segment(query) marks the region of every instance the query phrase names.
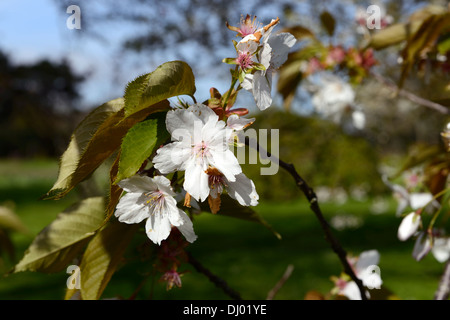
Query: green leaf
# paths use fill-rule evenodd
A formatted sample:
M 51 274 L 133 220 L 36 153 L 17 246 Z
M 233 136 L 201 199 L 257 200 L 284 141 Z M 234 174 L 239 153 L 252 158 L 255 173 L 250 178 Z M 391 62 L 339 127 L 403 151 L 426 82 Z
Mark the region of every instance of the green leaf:
M 128 84 L 124 94 L 125 104 L 125 112 L 126 116 L 133 114 L 147 107 L 174 96 L 185 95 L 191 96 L 196 92 L 195 83 L 195 79 L 192 71 L 189 65 L 181 61 L 171 61 L 161 65 L 153 72 L 140 76 Z
M 23 258 L 14 268 L 11 272 L 30 271 L 37 271 L 49 273 L 61 271 L 68 266 L 94 235 L 96 231 L 101 225 L 104 219 L 104 213 L 105 205 L 103 197 L 88 198 L 74 205 L 58 215 L 56 219 L 39 233 L 33 241 L 25 253 Z
M 58 194 L 63 192 L 71 187 L 75 185 L 72 181 L 74 173 L 78 166 L 83 153 L 87 148 L 91 139 L 105 121 L 112 117 L 124 107 L 124 102 L 123 98 L 119 98 L 110 101 L 93 110 L 78 126 L 73 133 L 68 147 L 62 156 L 60 160 L 59 172 L 57 180 L 51 190 L 47 193 L 46 198 L 59 198 Z
M 281 239 L 281 235 L 277 232 L 256 212 L 252 208 L 245 206 L 240 205 L 237 201 L 231 198 L 227 195 L 222 195 L 221 198 L 220 210 L 217 214 L 257 223 L 261 224 L 271 231 L 278 239 Z M 206 201 L 200 204 L 201 211 L 212 213 Z
M 320 18 L 322 25 L 325 29 L 330 37 L 331 36 L 334 34 L 336 23 L 336 22 L 334 18 L 328 11 L 325 11 L 321 13 Z
M 170 136 L 165 127 L 165 120 L 166 112 L 151 115 L 148 119 L 137 124 L 130 129 L 122 141 L 120 158 L 118 172 L 115 182 L 116 183 L 121 180 L 129 177 L 135 174 L 140 168 L 145 160 L 150 157 L 153 152 L 170 137 Z
M 106 225 L 90 242 L 85 251 L 80 266 L 81 298 L 85 300 L 98 300 L 101 296 L 103 292 L 119 264 L 123 260 L 123 255 L 133 236 L 139 228 L 139 224 L 130 225 L 114 220 Z
M 127 117 L 125 116 L 124 105 L 124 100 L 120 98 L 111 101 L 99 107 L 89 114 L 78 127 L 72 136 L 69 146 L 61 158 L 59 175 L 57 180 L 52 188 L 44 197 L 44 199 L 60 199 L 76 186 L 79 183 L 89 177 L 95 169 L 118 149 L 126 133 L 132 126 L 146 118 L 150 114 L 156 112 L 165 110 L 169 108 L 169 102 L 166 100 L 161 101 Z

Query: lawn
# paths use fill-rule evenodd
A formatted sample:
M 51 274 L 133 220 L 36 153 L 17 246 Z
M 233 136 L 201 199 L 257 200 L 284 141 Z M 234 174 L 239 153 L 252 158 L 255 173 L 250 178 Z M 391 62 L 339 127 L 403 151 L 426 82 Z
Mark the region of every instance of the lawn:
M 213 273 L 225 280 L 229 287 L 240 293 L 243 299 L 265 299 L 267 294 L 281 277 L 289 264 L 295 266 L 291 276 L 277 294 L 274 299 L 303 299 L 308 291 L 315 290 L 325 294 L 334 286 L 329 276 L 341 274 L 341 265 L 324 238 L 321 228 L 300 192 L 297 200 L 288 202 L 261 202 L 256 210 L 283 238 L 278 240 L 271 231 L 261 225 L 220 215 L 202 214 L 195 218 L 194 227 L 199 239 L 187 248 L 192 255 Z M 329 222 L 336 216 L 350 217 L 359 223 L 347 228 L 332 229 L 334 233 L 348 252 L 357 256 L 363 250 L 377 249 L 381 256 L 379 265 L 384 286 L 402 300 L 432 299 L 444 267 L 430 255 L 420 262 L 416 262 L 411 255 L 414 241 L 400 242 L 395 235 L 400 221 L 394 214 L 396 203 L 391 199 L 384 199 L 386 205 L 383 211 L 372 211 L 375 199 L 363 201 L 350 200 L 343 204 L 325 202 L 320 205 Z M 59 201 L 38 200 L 52 185 L 57 175 L 57 162 L 46 160 L 20 161 L 3 160 L 0 164 L 0 203 L 13 204 L 15 211 L 29 230 L 29 235 L 16 233 L 12 235 L 17 254 L 15 261 L 19 260 L 35 235 L 76 199 L 75 193 Z M 139 299 L 228 299 L 230 298 L 189 264 L 182 265 L 180 271 L 188 271 L 182 278 L 184 286 L 166 291 L 164 284 L 151 277 L 144 283 L 142 275 L 151 272 L 151 265 L 132 260 L 117 271 L 104 293 L 104 299 L 119 296 L 126 298 L 132 296 L 138 286 L 143 283 L 142 288 L 135 297 Z M 0 278 L 0 299 L 59 299 L 63 297 L 68 274 L 64 272 L 49 275 L 39 273 L 24 272 Z M 0 266 L 0 270 L 3 274 L 13 266 L 12 260 L 2 254 L 3 262 Z

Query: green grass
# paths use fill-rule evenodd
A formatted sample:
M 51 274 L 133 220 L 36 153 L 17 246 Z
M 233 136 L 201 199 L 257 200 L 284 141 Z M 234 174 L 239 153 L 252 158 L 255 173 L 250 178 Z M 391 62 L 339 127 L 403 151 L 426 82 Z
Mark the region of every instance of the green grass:
M 226 281 L 229 287 L 239 292 L 244 299 L 265 299 L 267 294 L 280 278 L 289 264 L 295 266 L 292 275 L 278 293 L 275 299 L 303 299 L 308 291 L 315 290 L 325 294 L 333 287 L 330 276 L 339 275 L 342 269 L 340 263 L 324 238 L 323 233 L 315 216 L 310 210 L 304 196 L 299 193 L 299 199 L 291 202 L 263 202 L 255 209 L 283 237 L 279 241 L 270 230 L 258 224 L 218 215 L 202 214 L 195 218 L 194 227 L 199 239 L 188 247 L 189 252 L 208 269 Z M 384 285 L 402 300 L 432 299 L 444 267 L 430 255 L 420 262 L 416 262 L 411 256 L 413 241 L 400 242 L 396 237 L 399 219 L 394 216 L 395 202 L 390 201 L 386 212 L 375 215 L 370 212 L 371 201 L 364 202 L 350 201 L 342 205 L 322 202 L 321 208 L 329 222 L 335 214 L 345 214 L 359 217 L 363 223 L 359 227 L 333 231 L 347 252 L 356 255 L 365 250 L 377 249 L 381 256 L 379 265 Z M 38 198 L 51 188 L 57 174 L 57 162 L 43 161 L 0 161 L 0 203 L 14 204 L 14 209 L 30 231 L 30 235 L 16 233 L 12 235 L 17 254 L 15 261 L 19 260 L 36 234 L 77 198 L 76 191 L 60 201 L 43 201 Z M 24 272 L 0 278 L 0 299 L 59 299 L 63 297 L 68 274 L 62 272 L 50 275 L 30 272 Z M 138 295 L 137 299 L 230 299 L 226 294 L 188 264 L 183 264 L 179 270 L 188 272 L 182 277 L 183 287 L 166 291 L 164 284 L 157 281 L 159 276 L 147 280 Z M 112 279 L 103 296 L 107 298 L 118 296 L 129 298 L 143 279 L 142 275 L 152 271 L 151 264 L 131 261 L 118 270 Z M 3 264 L 0 269 L 5 274 L 15 263 L 3 255 Z M 143 239 L 138 237 L 134 243 Z

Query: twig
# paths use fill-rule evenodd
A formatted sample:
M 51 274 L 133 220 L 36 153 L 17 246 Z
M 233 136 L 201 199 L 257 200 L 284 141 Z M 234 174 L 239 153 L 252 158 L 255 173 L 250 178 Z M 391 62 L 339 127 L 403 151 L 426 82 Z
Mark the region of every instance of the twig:
M 441 278 L 438 289 L 437 290 L 434 299 L 437 300 L 447 300 L 449 296 L 450 290 L 450 259 L 449 259 L 446 264 L 444 270 L 444 272 Z
M 273 300 L 273 299 L 278 292 L 291 275 L 294 269 L 294 267 L 291 263 L 287 268 L 282 277 L 276 284 L 269 292 L 267 296 L 266 300 Z
M 203 274 L 212 282 L 218 287 L 222 289 L 225 293 L 233 299 L 238 300 L 242 300 L 242 299 L 239 293 L 230 288 L 226 282 L 226 281 L 217 276 L 212 273 L 197 260 L 188 252 L 187 251 L 188 258 L 188 262 L 199 272 Z
M 398 87 L 393 81 L 389 79 L 384 77 L 378 73 L 372 72 L 372 76 L 377 80 L 390 88 L 398 93 L 398 95 L 402 96 L 417 104 L 424 106 L 439 112 L 443 114 L 450 115 L 450 109 L 445 106 L 429 100 L 425 99 L 414 94 L 413 93 Z
M 325 234 L 326 239 L 335 253 L 336 253 L 344 268 L 344 272 L 350 276 L 352 280 L 356 283 L 361 294 L 362 300 L 368 300 L 362 282 L 355 274 L 347 259 L 347 254 L 333 234 L 329 225 L 322 213 L 316 195 L 314 191 L 298 173 L 295 169 L 294 165 L 286 163 L 283 161 L 272 155 L 267 151 L 260 147 L 258 143 L 254 140 L 250 141 L 249 137 L 245 137 L 245 145 L 256 148 L 262 157 L 276 162 L 291 175 L 294 179 L 298 188 L 301 190 L 309 201 L 311 210 L 315 213 Z

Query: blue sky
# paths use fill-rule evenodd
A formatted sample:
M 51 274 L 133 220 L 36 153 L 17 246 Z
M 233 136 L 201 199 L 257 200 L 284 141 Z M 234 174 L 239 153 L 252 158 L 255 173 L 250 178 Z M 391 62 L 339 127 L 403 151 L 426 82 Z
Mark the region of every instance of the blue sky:
M 59 61 L 63 58 L 67 59 L 77 73 L 92 73 L 88 80 L 81 89 L 83 98 L 83 107 L 102 103 L 123 94 L 123 87 L 106 80 L 112 77 L 108 57 L 113 43 L 106 44 L 95 41 L 80 41 L 78 33 L 83 32 L 83 24 L 81 30 L 67 29 L 66 22 L 71 15 L 56 6 L 54 0 L 1 0 L 0 5 L 0 49 L 4 51 L 15 64 L 30 64 L 43 59 Z M 81 17 L 83 14 L 83 8 L 81 8 Z

